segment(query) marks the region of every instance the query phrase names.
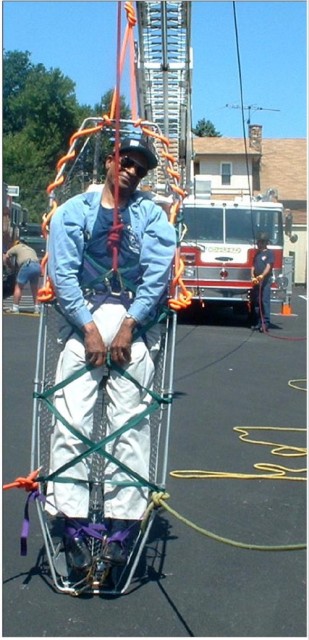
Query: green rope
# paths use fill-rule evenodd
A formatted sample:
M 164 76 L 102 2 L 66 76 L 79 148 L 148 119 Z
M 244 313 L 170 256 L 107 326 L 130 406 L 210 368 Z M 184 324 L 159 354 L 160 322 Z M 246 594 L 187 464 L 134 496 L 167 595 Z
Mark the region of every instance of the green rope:
M 180 521 L 199 533 L 218 542 L 224 543 L 238 548 L 256 551 L 271 551 L 275 552 L 280 551 L 289 551 L 306 549 L 307 545 L 304 543 L 288 545 L 259 545 L 248 543 L 244 543 L 220 536 L 212 532 L 197 525 L 177 512 L 166 503 L 166 500 L 169 496 L 169 494 L 163 493 L 153 494 L 152 493 L 153 507 L 148 508 L 148 514 L 150 509 L 160 506 L 167 510 L 172 515 Z

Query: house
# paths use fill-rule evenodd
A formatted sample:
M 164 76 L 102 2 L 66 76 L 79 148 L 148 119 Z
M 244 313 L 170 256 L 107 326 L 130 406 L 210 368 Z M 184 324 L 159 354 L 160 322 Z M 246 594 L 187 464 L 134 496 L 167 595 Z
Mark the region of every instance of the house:
M 249 125 L 249 138 L 202 137 L 194 137 L 193 142 L 193 157 L 194 174 L 202 174 L 209 183 L 210 187 L 210 197 L 215 200 L 228 199 L 251 194 L 255 196 L 267 193 L 270 189 L 277 199 L 284 204 L 286 218 L 292 215 L 293 223 L 292 233 L 285 235 L 284 256 L 291 256 L 294 260 L 294 284 L 306 284 L 307 262 L 307 148 L 306 139 L 263 139 L 261 125 Z

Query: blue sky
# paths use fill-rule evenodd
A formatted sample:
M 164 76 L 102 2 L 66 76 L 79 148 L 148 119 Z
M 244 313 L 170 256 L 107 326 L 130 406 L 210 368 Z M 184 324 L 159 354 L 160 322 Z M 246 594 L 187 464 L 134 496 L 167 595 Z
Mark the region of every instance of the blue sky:
M 236 2 L 236 9 L 243 88 L 244 106 L 251 106 L 251 123 L 263 125 L 263 136 L 267 138 L 290 138 L 305 137 L 307 133 L 306 110 L 307 81 L 306 68 L 306 48 L 307 22 L 305 1 L 242 1 Z M 10 0 L 3 2 L 3 46 L 6 51 L 30 51 L 33 64 L 42 63 L 48 69 L 57 67 L 75 83 L 76 96 L 80 104 L 94 105 L 106 91 L 114 87 L 116 76 L 116 50 L 117 2 L 103 1 L 14 2 Z M 209 119 L 223 136 L 242 137 L 242 116 L 239 107 L 241 102 L 232 1 L 193 1 L 191 39 L 193 50 L 193 75 L 192 102 L 193 124 L 203 118 Z M 128 74 L 124 74 L 121 89 L 129 102 Z M 127 24 L 124 9 L 121 23 Z M 248 120 L 248 110 L 244 118 Z

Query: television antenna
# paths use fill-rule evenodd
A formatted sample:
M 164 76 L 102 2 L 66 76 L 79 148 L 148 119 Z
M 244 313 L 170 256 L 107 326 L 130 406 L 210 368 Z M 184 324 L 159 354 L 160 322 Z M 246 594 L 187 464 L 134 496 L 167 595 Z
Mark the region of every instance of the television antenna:
M 242 109 L 242 108 L 247 111 L 248 111 L 248 117 L 247 124 L 250 125 L 251 121 L 251 111 L 265 110 L 270 111 L 275 111 L 279 112 L 280 110 L 281 109 L 268 108 L 260 107 L 256 105 L 249 105 L 245 107 L 240 106 L 242 105 L 227 104 L 225 105 L 227 108 Z

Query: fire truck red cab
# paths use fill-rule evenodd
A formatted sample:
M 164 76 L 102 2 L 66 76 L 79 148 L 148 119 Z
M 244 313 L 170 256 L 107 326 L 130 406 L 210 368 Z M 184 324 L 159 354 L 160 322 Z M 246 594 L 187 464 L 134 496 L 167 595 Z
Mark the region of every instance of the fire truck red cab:
M 283 274 L 283 205 L 265 197 L 258 199 L 246 197 L 220 201 L 201 196 L 187 196 L 184 202 L 183 217 L 183 231 L 181 243 L 181 254 L 185 267 L 182 277 L 186 288 L 193 293 L 193 299 L 204 301 L 219 301 L 231 304 L 249 301 L 251 285 L 251 268 L 257 248 L 257 238 L 260 233 L 267 233 L 269 240 L 268 246 L 272 249 L 275 259 L 273 271 L 272 294 L 272 301 L 283 301 L 286 296 L 286 279 Z

